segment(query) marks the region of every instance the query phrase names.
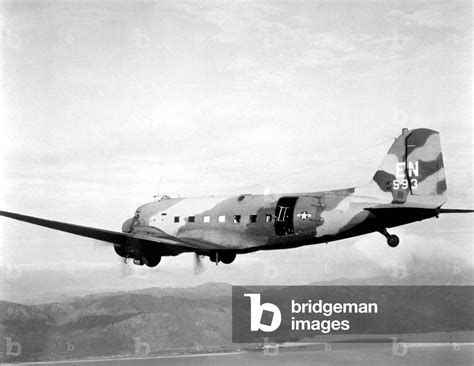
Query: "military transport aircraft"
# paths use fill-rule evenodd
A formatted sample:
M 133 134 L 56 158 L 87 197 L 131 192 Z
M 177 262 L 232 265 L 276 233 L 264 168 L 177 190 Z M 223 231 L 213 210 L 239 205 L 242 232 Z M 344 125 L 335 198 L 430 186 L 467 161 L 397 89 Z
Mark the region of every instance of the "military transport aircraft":
M 403 129 L 401 135 L 396 139 L 370 182 L 366 186 L 316 192 L 263 195 L 242 194 L 238 196 L 190 198 L 171 198 L 165 195 L 156 201 L 139 206 L 133 217 L 123 223 L 122 232 L 118 232 L 53 221 L 0 210 L 0 215 L 42 226 L 111 243 L 119 256 L 132 259 L 136 265 L 157 266 L 163 256 L 174 256 L 186 252 L 192 252 L 198 256 L 208 256 L 212 262 L 229 264 L 233 262 L 237 255 L 262 250 L 288 249 L 306 245 L 324 243 L 378 231 L 386 237 L 389 246 L 396 247 L 399 243 L 399 237 L 388 233 L 387 228 L 435 217 L 441 213 L 474 212 L 474 210 L 454 209 L 441 209 L 442 205 L 447 201 L 446 193 L 447 189 L 439 136 L 437 131 L 421 128 L 411 130 Z

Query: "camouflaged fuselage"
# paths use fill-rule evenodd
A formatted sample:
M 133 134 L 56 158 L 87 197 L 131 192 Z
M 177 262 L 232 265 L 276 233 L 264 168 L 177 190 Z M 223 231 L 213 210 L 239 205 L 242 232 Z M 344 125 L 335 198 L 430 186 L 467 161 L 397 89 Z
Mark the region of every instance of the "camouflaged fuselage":
M 248 252 L 264 249 L 280 249 L 327 242 L 363 234 L 377 230 L 377 224 L 372 214 L 364 208 L 385 202 L 383 200 L 358 194 L 356 188 L 338 190 L 293 194 L 269 195 L 244 195 L 224 197 L 184 198 L 172 198 L 146 204 L 138 208 L 137 213 L 140 219 L 135 222 L 140 226 L 149 226 L 157 228 L 177 238 L 198 244 L 204 249 L 231 249 L 237 252 Z M 287 212 L 282 212 L 286 208 Z

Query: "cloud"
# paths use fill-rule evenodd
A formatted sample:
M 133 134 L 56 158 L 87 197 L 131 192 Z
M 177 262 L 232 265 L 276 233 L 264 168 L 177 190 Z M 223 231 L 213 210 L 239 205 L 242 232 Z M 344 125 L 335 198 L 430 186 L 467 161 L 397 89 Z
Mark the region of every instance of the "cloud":
M 398 19 L 408 26 L 415 26 L 435 29 L 438 28 L 466 29 L 466 25 L 470 23 L 472 3 L 467 1 L 466 2 L 458 1 L 454 1 L 450 2 L 438 2 L 434 3 L 430 2 L 422 5 L 421 8 L 411 12 L 397 9 L 390 11 L 390 15 Z
M 374 242 L 369 235 L 358 238 L 353 246 L 365 256 L 367 260 L 377 265 L 386 272 L 394 274 L 401 270 L 406 271 L 406 275 L 412 275 L 428 274 L 434 272 L 441 276 L 449 278 L 462 271 L 470 273 L 474 270 L 474 262 L 471 248 L 466 254 L 466 244 L 461 237 L 456 237 L 456 233 L 442 232 L 434 233 L 434 235 L 421 235 L 416 233 L 422 230 L 428 231 L 426 227 L 433 226 L 433 222 L 423 222 L 417 227 L 412 223 L 411 229 L 397 228 L 389 231 L 397 234 L 400 238 L 401 242 L 397 248 L 391 248 L 385 245 L 385 240 L 381 237 L 381 241 L 375 249 Z

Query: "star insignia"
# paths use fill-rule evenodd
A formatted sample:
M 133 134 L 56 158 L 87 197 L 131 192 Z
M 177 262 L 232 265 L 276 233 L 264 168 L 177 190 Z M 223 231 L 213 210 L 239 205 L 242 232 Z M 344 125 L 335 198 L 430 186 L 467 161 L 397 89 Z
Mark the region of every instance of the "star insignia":
M 301 212 L 303 213 L 297 214 L 297 218 L 298 217 L 302 220 L 306 220 L 312 217 L 313 216 L 309 213 L 305 211 Z

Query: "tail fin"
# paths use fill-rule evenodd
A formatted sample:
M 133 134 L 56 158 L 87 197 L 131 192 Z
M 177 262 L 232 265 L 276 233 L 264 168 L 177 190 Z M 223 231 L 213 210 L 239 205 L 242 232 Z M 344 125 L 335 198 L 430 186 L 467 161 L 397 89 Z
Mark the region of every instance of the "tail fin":
M 438 207 L 446 202 L 446 192 L 447 188 L 439 135 L 438 131 L 422 128 L 410 130 L 404 128 L 401 135 L 394 142 L 372 180 L 382 192 L 390 192 L 392 196 L 392 203 L 401 203 L 412 202 L 434 207 Z

